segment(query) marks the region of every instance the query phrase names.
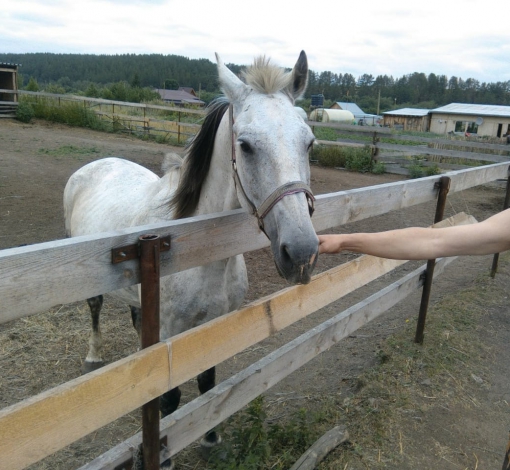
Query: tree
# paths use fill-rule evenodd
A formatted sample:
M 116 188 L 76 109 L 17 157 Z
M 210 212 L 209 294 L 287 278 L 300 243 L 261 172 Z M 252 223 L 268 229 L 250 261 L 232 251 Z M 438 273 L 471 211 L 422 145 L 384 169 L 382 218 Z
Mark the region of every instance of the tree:
M 164 88 L 170 90 L 177 90 L 179 87 L 179 83 L 174 79 L 165 79 L 164 84 Z
M 30 77 L 29 83 L 27 84 L 26 89 L 28 91 L 36 92 L 39 91 L 39 86 L 36 79 L 34 77 Z

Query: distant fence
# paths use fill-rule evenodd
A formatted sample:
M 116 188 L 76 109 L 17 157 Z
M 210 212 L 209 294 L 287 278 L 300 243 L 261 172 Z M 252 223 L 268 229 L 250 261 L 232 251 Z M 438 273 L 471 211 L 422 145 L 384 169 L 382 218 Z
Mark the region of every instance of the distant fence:
M 50 100 L 54 106 L 60 106 L 68 102 L 80 103 L 85 107 L 93 111 L 102 119 L 109 122 L 114 129 L 121 130 L 131 133 L 135 133 L 147 135 L 159 135 L 163 137 L 173 134 L 179 144 L 184 142 L 197 133 L 201 126 L 198 122 L 188 122 L 191 115 L 195 117 L 194 121 L 198 121 L 206 114 L 205 110 L 139 103 L 133 103 L 80 96 L 68 94 L 57 94 L 20 90 L 18 94 L 32 97 L 36 100 Z
M 458 169 L 469 168 L 462 161 L 469 161 L 480 164 L 503 162 L 510 160 L 510 146 L 486 142 L 481 139 L 477 141 L 442 138 L 435 136 L 424 136 L 397 134 L 388 128 L 368 126 L 357 126 L 307 121 L 312 129 L 323 127 L 335 129 L 349 137 L 340 137 L 335 141 L 318 140 L 319 145 L 361 148 L 367 146 L 372 150 L 373 159 L 385 163 L 387 171 L 406 174 L 406 170 L 399 172 L 398 167 L 412 164 L 413 160 L 405 157 L 415 157 L 419 156 L 428 157 L 430 161 L 419 162 L 425 166 L 438 164 L 445 169 Z M 381 151 L 390 152 L 392 156 L 382 156 Z M 397 167 L 393 171 L 392 167 Z
M 173 337 L 109 365 L 4 409 L 0 411 L 0 468 L 20 469 L 38 461 L 140 406 L 322 307 L 406 262 L 364 256 L 314 277 L 311 284 L 286 289 L 206 324 Z M 136 259 L 121 264 L 111 264 L 111 249 L 137 242 L 139 236 L 149 233 L 171 237 L 171 250 L 161 254 L 161 276 L 166 275 L 267 246 L 268 242 L 251 215 L 241 210 L 227 212 L 127 229 L 110 233 L 78 237 L 0 251 L 0 296 L 2 300 L 1 323 L 35 314 L 58 304 L 72 302 L 140 283 L 140 271 Z M 162 421 L 161 435 L 168 438 L 161 460 L 171 456 L 306 362 L 383 312 L 423 284 L 421 268 L 286 345 L 182 408 Z M 319 231 L 434 200 L 437 196 L 440 177 L 434 176 L 318 196 L 313 221 L 315 229 Z M 450 173 L 450 192 L 460 191 L 508 176 L 508 162 Z M 85 469 L 114 469 L 131 456 L 139 441 L 138 435 L 88 464 Z M 439 273 L 451 259 L 438 261 L 435 273 Z M 470 223 L 467 218 L 442 223 Z

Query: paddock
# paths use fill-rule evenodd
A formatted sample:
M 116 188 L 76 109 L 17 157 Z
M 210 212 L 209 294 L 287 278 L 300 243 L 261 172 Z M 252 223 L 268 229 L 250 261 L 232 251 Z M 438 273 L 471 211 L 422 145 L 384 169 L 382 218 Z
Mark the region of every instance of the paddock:
M 398 191 L 399 197 L 394 196 L 382 199 L 381 194 L 374 188 L 367 190 L 365 194 L 360 190 L 348 191 L 344 194 L 330 197 L 326 196 L 319 198 L 317 212 L 314 216 L 314 221 L 317 230 L 325 230 L 333 227 L 382 214 L 389 210 L 400 210 L 407 205 L 418 204 L 427 200 L 433 200 L 435 196 L 434 191 L 430 189 L 430 185 L 435 181 L 434 178 L 411 182 L 391 183 L 390 186 L 401 185 Z M 208 230 L 213 229 L 218 237 L 223 240 L 216 256 L 226 256 L 226 250 L 250 250 L 263 248 L 265 241 L 257 238 L 255 228 L 247 224 L 243 214 L 230 214 L 229 216 L 221 220 L 221 224 L 217 221 L 205 220 L 206 229 L 197 229 L 198 225 L 187 227 L 183 226 L 169 228 L 174 231 L 172 239 L 177 241 L 172 248 L 176 250 L 173 259 L 178 269 L 182 269 L 199 259 L 203 260 L 205 255 L 209 256 L 212 249 L 208 248 L 207 253 L 199 252 L 195 253 L 196 258 L 190 257 L 190 253 L 185 250 L 192 249 L 202 245 L 201 236 L 209 240 Z M 33 281 L 27 277 L 28 271 L 32 271 L 36 279 L 41 280 L 39 275 L 27 267 L 43 266 L 45 274 L 47 269 L 53 272 L 59 271 L 57 275 L 57 280 L 65 277 L 69 283 L 70 271 L 63 265 L 72 265 L 76 259 L 84 261 L 85 257 L 80 255 L 76 247 L 63 242 L 53 242 L 49 245 L 24 247 L 6 251 L 9 256 L 3 259 L 2 266 L 2 279 L 22 279 L 22 285 L 34 287 Z M 28 300 L 21 300 L 25 296 L 13 296 L 11 291 L 2 290 L 2 298 L 10 299 L 4 310 L 11 313 L 15 310 L 13 305 L 23 305 L 22 315 L 41 310 L 56 304 L 63 304 L 73 300 L 79 300 L 84 297 L 60 297 L 68 294 L 69 284 L 62 286 L 66 292 L 58 292 L 60 283 L 46 277 L 45 282 L 49 282 L 53 289 L 48 289 L 43 286 L 36 288 L 35 293 L 40 294 L 36 296 L 36 306 L 27 305 Z M 101 266 L 107 271 L 106 276 L 110 279 L 111 269 L 105 265 L 104 258 L 109 246 L 117 246 L 136 235 L 123 233 L 120 237 L 116 236 L 113 240 L 106 242 L 100 239 L 86 242 L 85 247 L 89 242 L 100 246 L 97 257 Z M 500 166 L 497 172 L 486 177 L 488 181 L 506 176 L 506 167 Z M 12 275 L 13 266 L 19 266 L 21 260 L 23 276 Z M 381 203 L 367 210 L 374 201 L 385 201 L 390 200 L 392 205 Z M 233 225 L 227 225 L 225 237 L 221 236 L 223 232 L 218 227 L 226 222 Z M 50 267 L 53 259 L 59 259 L 59 267 L 55 270 Z M 292 320 L 288 313 L 284 317 L 285 321 L 277 327 L 282 327 Z M 428 195 L 423 199 L 409 195 L 415 195 L 425 191 Z M 267 323 L 263 321 L 265 330 L 259 340 L 269 333 Z M 84 286 L 79 284 L 79 296 L 86 295 L 83 291 Z M 452 193 L 465 188 L 461 185 L 452 188 Z M 123 277 L 117 272 L 114 276 L 113 282 Z M 242 233 L 242 237 L 232 237 L 227 234 Z M 89 246 L 86 250 L 89 256 L 95 249 Z M 179 347 L 176 342 L 172 348 L 174 353 Z M 169 377 L 165 377 L 163 381 L 166 387 Z M 50 443 L 35 447 L 51 447 Z M 44 294 L 47 290 L 51 291 L 51 296 Z M 212 360 L 221 360 L 221 354 Z M 359 283 L 364 284 L 368 279 L 362 279 Z M 472 181 L 464 184 L 476 186 Z M 166 267 L 166 272 L 174 267 Z M 317 300 L 311 300 L 312 304 L 318 302 Z M 166 355 L 169 347 L 165 345 Z M 172 354 L 173 359 L 177 360 L 175 354 Z M 330 343 L 325 343 L 325 347 L 329 347 Z M 270 378 L 275 375 L 269 372 Z M 192 247 L 186 248 L 190 242 Z M 308 313 L 310 308 L 303 310 Z M 352 275 L 346 277 L 352 280 Z M 193 374 L 190 369 L 187 374 Z M 77 379 L 80 384 L 83 379 Z M 292 298 L 296 294 L 289 294 Z M 82 265 L 79 269 L 85 269 Z M 99 279 L 101 283 L 106 281 Z M 294 308 L 289 311 L 295 312 Z M 200 223 L 195 220 L 195 224 Z M 11 266 L 6 266 L 11 262 Z M 6 254 L 5 250 L 2 255 Z M 42 248 L 42 252 L 38 251 Z M 100 378 L 96 380 L 104 380 Z

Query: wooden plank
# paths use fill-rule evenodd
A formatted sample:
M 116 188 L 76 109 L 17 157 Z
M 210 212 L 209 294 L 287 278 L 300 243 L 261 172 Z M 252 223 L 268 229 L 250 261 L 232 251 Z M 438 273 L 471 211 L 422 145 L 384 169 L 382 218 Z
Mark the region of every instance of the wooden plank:
M 0 469 L 4 457 L 9 464 L 5 468 L 22 468 L 60 449 L 100 427 L 116 419 L 170 389 L 182 384 L 199 373 L 255 344 L 296 321 L 351 292 L 407 261 L 389 260 L 368 256 L 361 257 L 315 276 L 309 285 L 291 287 L 253 303 L 245 308 L 178 335 L 117 362 L 0 411 Z M 474 218 L 461 214 L 441 222 L 439 226 L 472 222 Z M 16 451 L 7 456 L 8 451 L 13 445 L 16 441 Z
M 129 357 L 0 411 L 0 468 L 18 469 L 37 461 L 129 412 L 168 390 L 181 384 L 212 366 L 230 357 L 318 309 L 356 289 L 405 262 L 364 256 L 316 276 L 309 285 L 291 287 L 258 301 L 243 309 L 224 316 Z M 16 451 L 8 453 L 15 446 Z
M 0 411 L 0 469 L 21 469 L 62 448 L 78 439 L 116 419 L 168 390 L 169 360 L 167 347 L 163 342 L 140 352 L 43 393 Z
M 159 105 L 153 105 L 141 103 L 134 103 L 96 98 L 86 97 L 69 94 L 56 94 L 41 92 L 32 92 L 25 90 L 19 90 L 19 93 L 34 96 L 57 99 L 59 98 L 73 101 L 77 101 L 95 103 L 107 105 L 110 105 L 151 109 L 162 110 L 174 112 L 179 112 L 187 114 L 192 114 L 205 115 L 207 111 L 201 110 Z
M 119 231 L 50 242 L 0 251 L 0 296 L 3 308 L 0 312 L 0 323 L 44 311 L 58 304 L 69 303 L 139 283 L 138 266 L 136 260 L 116 265 L 111 264 L 111 248 L 136 243 L 140 234 L 153 233 L 163 236 L 170 235 L 172 239 L 172 250 L 161 257 L 161 272 L 163 276 L 238 254 L 268 246 L 269 242 L 259 229 L 254 218 L 249 213 L 239 210 L 138 227 L 133 227 Z M 317 196 L 315 213 L 312 220 L 316 230 L 320 231 L 418 204 L 434 200 L 438 194 L 433 185 L 440 180 L 438 175 L 425 178 L 403 181 Z M 452 179 L 451 192 L 459 191 L 507 176 L 509 162 L 447 173 Z
M 431 155 L 443 156 L 449 158 L 459 158 L 479 161 L 492 162 L 503 162 L 510 161 L 510 157 L 481 153 L 455 151 L 453 150 L 431 148 L 426 146 L 417 146 L 393 144 L 388 144 L 379 142 L 376 146 L 368 142 L 361 143 L 345 140 L 331 141 L 320 140 L 316 142 L 321 145 L 332 146 L 336 146 L 356 148 L 362 148 L 366 146 L 370 147 L 372 149 L 379 148 L 377 149 L 388 150 L 403 152 L 410 152 L 414 154 Z
M 169 448 L 161 457 L 162 461 L 178 452 L 199 438 L 207 431 L 220 423 L 306 363 L 364 325 L 392 307 L 422 286 L 424 281 L 420 279 L 426 264 L 406 276 L 361 302 L 340 313 L 263 358 L 220 384 L 208 392 L 182 407 L 161 421 L 161 437 L 168 436 Z M 132 452 L 142 441 L 140 432 L 79 469 L 80 470 L 111 470 L 131 456 Z M 457 258 L 445 258 L 438 260 L 433 277 L 440 275 L 448 264 Z
M 321 231 L 352 222 L 423 203 L 436 199 L 437 192 L 433 185 L 441 178 L 437 175 L 413 180 L 408 180 L 317 196 L 315 205 L 316 209 L 313 219 L 314 226 L 317 231 Z M 507 177 L 510 162 L 496 164 L 445 173 L 443 176 L 449 176 L 451 180 L 450 194 L 492 181 Z

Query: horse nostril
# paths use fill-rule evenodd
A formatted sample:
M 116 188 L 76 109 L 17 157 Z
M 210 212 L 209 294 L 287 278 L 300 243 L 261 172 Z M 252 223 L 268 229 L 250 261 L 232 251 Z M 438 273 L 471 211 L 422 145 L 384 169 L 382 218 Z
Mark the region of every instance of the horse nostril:
M 290 262 L 292 261 L 292 257 L 288 247 L 285 243 L 281 247 L 280 252 L 281 250 L 281 255 L 282 261 L 286 262 Z

